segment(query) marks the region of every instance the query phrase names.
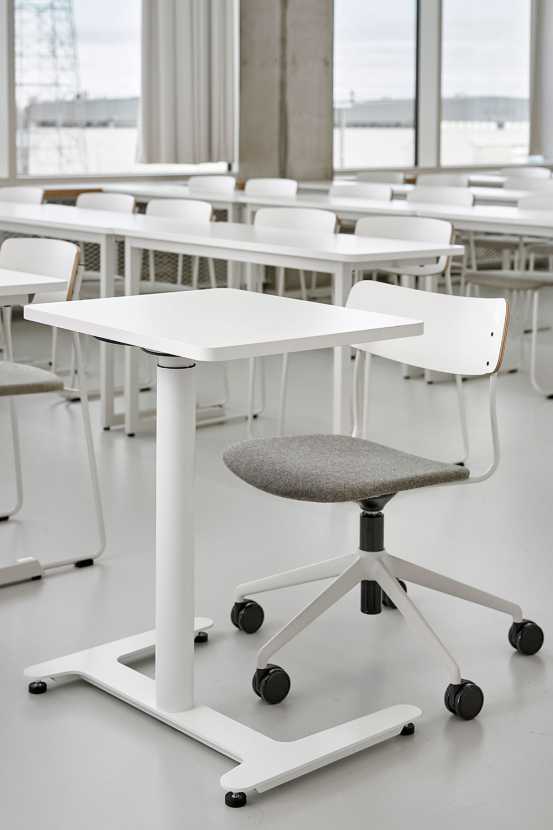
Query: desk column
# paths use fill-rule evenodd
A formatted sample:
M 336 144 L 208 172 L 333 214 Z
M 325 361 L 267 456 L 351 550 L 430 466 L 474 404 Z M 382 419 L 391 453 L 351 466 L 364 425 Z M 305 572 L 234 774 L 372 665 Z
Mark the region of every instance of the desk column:
M 334 351 L 333 417 L 333 431 L 337 434 L 351 434 L 352 426 L 352 379 L 351 348 L 337 347 Z M 341 263 L 333 273 L 333 304 L 343 306 L 345 305 L 352 286 L 353 270 L 349 264 Z
M 101 414 L 102 427 L 106 430 L 110 428 L 114 420 L 114 354 L 113 347 L 109 344 L 101 342 L 100 347 L 100 380 Z M 114 297 L 114 278 L 117 266 L 117 244 L 114 237 L 105 235 L 100 242 L 100 297 Z
M 132 436 L 136 433 L 139 421 L 139 386 L 138 382 L 139 364 L 139 354 L 135 348 L 125 347 L 124 395 L 125 425 L 125 431 L 128 436 Z M 140 273 L 142 254 L 142 249 L 134 247 L 128 237 L 125 241 L 125 296 L 131 296 L 139 293 Z

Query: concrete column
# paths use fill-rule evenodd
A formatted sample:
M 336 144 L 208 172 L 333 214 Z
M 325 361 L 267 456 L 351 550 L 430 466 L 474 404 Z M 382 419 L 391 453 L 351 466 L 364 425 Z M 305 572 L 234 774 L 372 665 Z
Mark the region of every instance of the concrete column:
M 332 0 L 240 0 L 240 136 L 239 157 L 241 177 L 274 176 L 308 179 L 332 177 L 332 140 L 333 128 L 332 75 L 333 29 Z

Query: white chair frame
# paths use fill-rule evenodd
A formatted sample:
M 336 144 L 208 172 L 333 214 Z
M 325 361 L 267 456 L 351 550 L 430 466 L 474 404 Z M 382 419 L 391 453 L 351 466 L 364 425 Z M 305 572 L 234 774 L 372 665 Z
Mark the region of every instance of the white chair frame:
M 213 209 L 209 202 L 196 200 L 176 199 L 153 199 L 148 202 L 145 215 L 174 219 L 185 224 L 201 224 L 213 221 Z M 192 260 L 192 289 L 199 289 L 199 277 L 200 257 L 194 256 Z M 156 280 L 155 263 L 155 252 L 152 248 L 149 252 L 149 281 L 154 284 Z M 183 254 L 177 254 L 177 285 L 183 285 L 183 272 L 184 258 Z M 217 288 L 214 259 L 207 258 L 211 288 Z
M 482 481 L 491 476 L 497 467 L 500 453 L 495 394 L 495 378 L 503 357 L 509 314 L 505 300 L 484 300 L 422 292 L 371 282 L 363 282 L 353 286 L 347 306 L 382 313 L 389 313 L 424 320 L 425 330 L 421 337 L 369 344 L 359 347 L 359 354 L 374 354 L 398 362 L 405 362 L 456 375 L 489 376 L 489 409 L 493 451 L 492 464 L 481 474 L 467 479 L 465 483 Z M 462 675 L 458 663 L 422 615 L 411 598 L 398 584 L 401 579 L 508 614 L 516 624 L 524 619 L 519 605 L 392 555 L 385 550 L 369 552 L 359 549 L 354 554 L 338 557 L 238 585 L 235 592 L 236 602 L 242 602 L 254 594 L 332 578 L 331 584 L 263 645 L 257 654 L 257 670 L 264 670 L 273 655 L 362 580 L 376 581 L 412 627 L 434 650 L 445 664 L 451 685 L 462 684 Z M 363 415 L 358 412 L 356 423 L 359 430 Z M 359 410 L 359 394 L 357 390 L 356 403 Z M 357 385 L 361 376 L 360 370 L 356 376 Z M 368 402 L 368 394 L 365 390 L 363 399 Z
M 44 197 L 44 192 L 43 188 L 31 186 L 16 186 L 12 187 L 0 187 L 0 202 L 9 202 L 31 204 L 42 204 Z

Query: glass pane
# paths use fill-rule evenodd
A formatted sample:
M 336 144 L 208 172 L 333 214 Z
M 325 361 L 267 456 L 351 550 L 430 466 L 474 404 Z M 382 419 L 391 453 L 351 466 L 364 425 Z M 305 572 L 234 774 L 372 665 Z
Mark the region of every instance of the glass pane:
M 443 0 L 441 164 L 443 165 L 482 165 L 523 162 L 527 160 L 529 144 L 530 26 L 531 0 Z
M 334 139 L 334 165 L 336 169 L 355 168 L 407 166 L 414 164 L 415 148 L 416 20 L 416 0 L 387 0 L 386 4 L 378 0 L 334 0 L 334 102 L 335 116 Z
M 15 0 L 16 86 L 17 126 L 17 169 L 20 176 L 64 175 L 186 172 L 199 169 L 224 170 L 227 165 L 136 165 L 137 123 L 140 89 L 141 0 Z

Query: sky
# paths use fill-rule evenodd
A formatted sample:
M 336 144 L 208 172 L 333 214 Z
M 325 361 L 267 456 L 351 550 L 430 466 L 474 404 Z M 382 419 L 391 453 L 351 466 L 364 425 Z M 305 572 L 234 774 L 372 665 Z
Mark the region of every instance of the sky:
M 529 81 L 530 0 L 443 0 L 443 93 L 446 97 L 461 95 L 504 95 L 527 97 Z M 356 100 L 387 97 L 412 97 L 415 81 L 416 0 L 335 0 L 335 43 L 334 96 L 336 101 L 349 99 L 352 89 Z

